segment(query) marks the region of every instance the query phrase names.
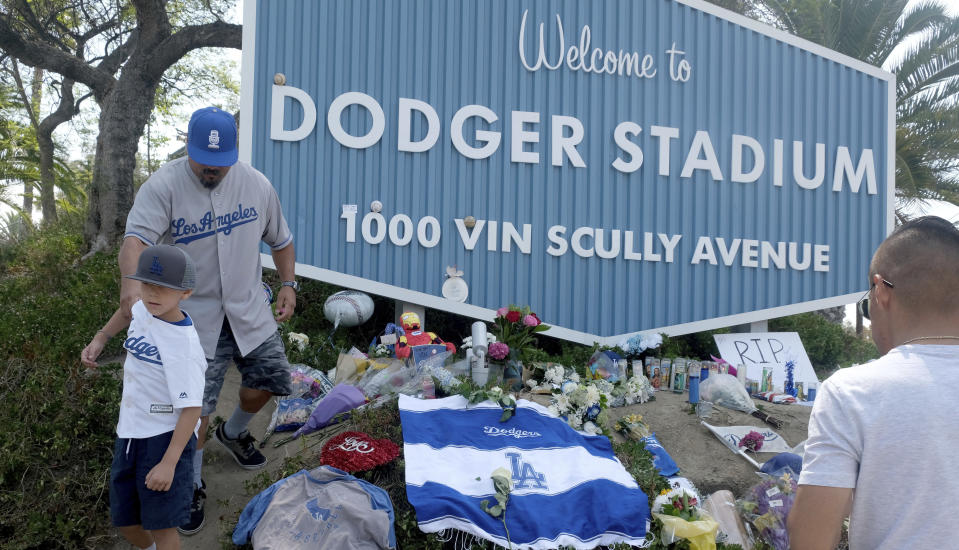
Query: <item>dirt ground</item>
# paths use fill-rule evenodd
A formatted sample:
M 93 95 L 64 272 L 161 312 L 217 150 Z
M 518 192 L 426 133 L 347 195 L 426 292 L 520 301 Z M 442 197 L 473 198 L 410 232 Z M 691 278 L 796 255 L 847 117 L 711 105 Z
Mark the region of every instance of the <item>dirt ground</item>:
M 689 411 L 688 396 L 665 391 L 656 393 L 656 399 L 646 404 L 610 409 L 613 422 L 628 414 L 640 414 L 681 469 L 680 475 L 689 478 L 704 495 L 722 489 L 729 489 L 738 497 L 759 480 L 755 467 L 743 458 L 733 453 L 700 423 L 700 419 Z M 206 525 L 198 534 L 181 537 L 182 550 L 203 550 L 221 548 L 223 540 L 232 532 L 234 518 L 248 500 L 244 483 L 254 478 L 260 471 L 242 470 L 218 442 L 210 440 L 205 448 L 203 476 L 207 483 Z M 784 427 L 775 430 L 792 446 L 805 440 L 810 407 L 795 405 L 778 405 L 757 401 L 767 413 L 784 422 Z M 316 452 L 319 448 L 311 438 L 274 448 L 272 443 L 284 434 L 278 434 L 261 450 L 269 460 L 266 469 L 276 469 L 282 464 L 283 458 L 301 452 Z M 714 426 L 751 425 L 760 428 L 767 427 L 762 421 L 745 413 L 715 406 L 708 422 Z M 227 375 L 216 415 L 227 418 L 236 404 L 240 377 L 234 368 Z M 260 441 L 268 424 L 274 406 L 269 403 L 251 423 L 251 433 Z M 132 548 L 116 533 L 113 542 L 104 548 L 111 550 L 127 550 Z M 519 396 L 548 404 L 548 396 L 525 395 Z M 762 462 L 773 456 L 759 452 L 755 460 Z

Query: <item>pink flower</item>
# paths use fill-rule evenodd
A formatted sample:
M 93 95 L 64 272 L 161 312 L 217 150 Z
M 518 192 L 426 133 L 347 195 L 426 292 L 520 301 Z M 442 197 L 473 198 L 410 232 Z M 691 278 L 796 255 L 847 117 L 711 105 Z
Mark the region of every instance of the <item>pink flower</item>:
M 540 323 L 539 319 L 533 314 L 530 314 L 523 317 L 523 325 L 530 327 L 537 327 Z
M 505 359 L 508 355 L 510 350 L 508 345 L 504 343 L 500 342 L 495 342 L 490 344 L 488 349 L 488 353 L 490 357 L 496 360 L 501 360 Z
M 502 307 L 497 310 L 496 315 L 498 317 L 505 317 L 509 311 L 510 310 L 506 307 Z

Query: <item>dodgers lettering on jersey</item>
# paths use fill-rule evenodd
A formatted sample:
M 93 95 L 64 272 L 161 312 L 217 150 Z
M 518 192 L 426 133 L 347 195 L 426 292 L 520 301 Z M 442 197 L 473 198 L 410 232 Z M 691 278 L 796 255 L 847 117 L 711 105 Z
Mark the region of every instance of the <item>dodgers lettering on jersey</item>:
M 142 361 L 162 366 L 162 361 L 157 347 L 145 339 L 145 336 L 131 337 L 124 340 L 124 348 L 133 356 Z
M 239 202 L 237 208 L 231 213 L 215 217 L 212 211 L 208 211 L 197 221 L 192 223 L 181 217 L 172 220 L 170 226 L 173 239 L 175 244 L 182 243 L 188 243 L 200 239 L 212 236 L 219 232 L 229 236 L 234 228 L 258 220 L 258 214 L 255 207 L 244 207 Z

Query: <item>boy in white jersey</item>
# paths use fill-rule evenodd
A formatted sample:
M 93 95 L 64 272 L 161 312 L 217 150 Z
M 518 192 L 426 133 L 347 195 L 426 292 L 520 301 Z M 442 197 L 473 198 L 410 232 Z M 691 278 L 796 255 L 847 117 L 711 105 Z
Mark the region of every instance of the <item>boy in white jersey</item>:
M 171 245 L 155 245 L 144 250 L 139 259 L 136 273 L 128 277 L 142 282 L 141 299 L 134 304 L 124 345 L 127 352 L 124 368 L 123 389 L 110 483 L 111 516 L 113 523 L 130 543 L 138 548 L 163 550 L 181 548 L 176 528 L 189 520 L 193 486 L 193 459 L 205 381 L 206 360 L 191 318 L 179 308 L 180 301 L 189 297 L 195 287 L 195 267 L 187 252 Z M 82 363 L 89 367 L 97 366 L 96 360 L 110 337 L 123 329 L 127 322 L 119 308 L 81 354 Z

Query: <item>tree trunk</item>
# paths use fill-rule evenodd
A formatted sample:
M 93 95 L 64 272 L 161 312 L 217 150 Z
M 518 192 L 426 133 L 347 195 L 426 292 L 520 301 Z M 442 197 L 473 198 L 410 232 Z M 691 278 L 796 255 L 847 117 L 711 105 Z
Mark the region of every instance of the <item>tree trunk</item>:
M 78 112 L 78 105 L 74 104 L 73 86 L 74 82 L 69 79 L 64 79 L 61 84 L 60 104 L 57 109 L 45 118 L 39 125 L 36 132 L 40 156 L 40 197 L 44 225 L 52 224 L 58 219 L 55 194 L 56 182 L 54 171 L 54 149 L 53 132 L 60 124 L 69 120 Z
M 85 226 L 85 237 L 91 246 L 88 255 L 107 249 L 122 238 L 125 228 L 126 216 L 132 205 L 134 196 L 133 181 L 138 143 L 154 106 L 154 95 L 155 85 L 144 78 L 127 74 L 134 68 L 126 67 L 123 76 L 105 98 L 102 104 L 93 177 L 88 199 L 88 214 Z

